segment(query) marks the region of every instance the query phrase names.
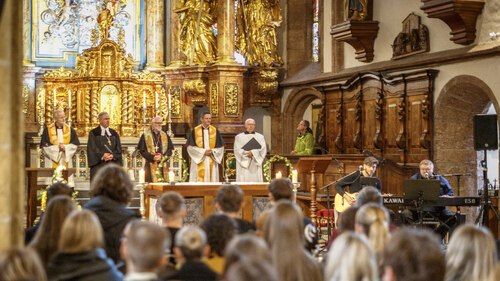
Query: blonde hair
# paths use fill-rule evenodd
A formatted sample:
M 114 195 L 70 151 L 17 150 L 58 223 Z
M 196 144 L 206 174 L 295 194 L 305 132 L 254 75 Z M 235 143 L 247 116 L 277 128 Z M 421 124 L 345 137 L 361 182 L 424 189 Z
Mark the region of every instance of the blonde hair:
M 472 281 L 487 280 L 488 276 L 495 270 L 496 256 L 496 247 L 494 238 L 490 231 L 485 228 L 469 224 L 458 227 L 451 239 L 446 254 L 446 269 L 445 280 L 464 281 Z
M 0 253 L 0 280 L 34 281 L 46 281 L 47 279 L 43 266 L 36 252 L 29 248 L 15 247 Z
M 341 234 L 334 242 L 331 249 L 329 250 L 325 267 L 325 280 L 334 281 L 356 281 L 360 280 L 365 281 L 375 281 L 378 277 L 378 271 L 374 253 L 365 237 L 350 231 L 348 231 Z
M 303 216 L 296 206 L 291 202 L 287 200 L 280 200 L 271 210 L 268 218 L 265 223 L 264 232 L 264 237 L 270 248 L 271 256 L 279 277 L 280 281 L 305 280 L 316 280 L 321 281 L 323 276 L 320 265 L 314 259 L 305 249 L 305 242 Z
M 364 205 L 360 208 L 356 214 L 355 220 L 356 224 L 362 227 L 363 233 L 367 237 L 370 244 L 376 255 L 378 264 L 382 266 L 383 260 L 384 249 L 388 241 L 390 236 L 389 229 L 389 216 L 387 211 L 385 208 L 373 203 Z
M 61 238 L 59 242 L 59 251 L 65 253 L 81 253 L 105 246 L 104 245 L 103 231 L 97 216 L 91 211 L 85 209 L 78 211 L 78 210 L 71 213 L 63 224 Z
M 51 257 L 58 249 L 58 243 L 62 234 L 62 227 L 66 219 L 72 211 L 77 208 L 70 197 L 65 195 L 57 195 L 50 200 L 45 213 L 41 221 L 40 226 L 33 240 L 29 245 L 37 252 L 44 267 L 47 265 Z
M 243 234 L 235 236 L 228 244 L 225 253 L 225 258 L 224 273 L 226 273 L 231 265 L 237 263 L 237 262 L 246 263 L 251 260 L 256 260 L 268 264 L 272 264 L 272 260 L 266 243 L 263 239 L 259 237 L 254 234 L 248 233 Z

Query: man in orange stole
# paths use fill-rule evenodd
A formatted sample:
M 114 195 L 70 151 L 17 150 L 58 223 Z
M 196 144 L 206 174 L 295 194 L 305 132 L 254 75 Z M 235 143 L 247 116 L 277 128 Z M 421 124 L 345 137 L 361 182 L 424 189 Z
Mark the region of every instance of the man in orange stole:
M 200 118 L 201 124 L 195 127 L 188 136 L 187 147 L 187 151 L 191 159 L 189 182 L 219 182 L 219 173 L 218 164 L 221 164 L 224 153 L 224 142 L 220 133 L 211 123 L 212 118 L 210 112 L 204 112 Z
M 145 172 L 145 182 L 158 182 L 157 178 L 156 171 L 163 156 L 171 156 L 174 148 L 173 144 L 169 136 L 162 130 L 163 120 L 161 116 L 157 116 L 152 119 L 151 128 L 146 129 L 140 139 L 137 148 L 146 161 L 144 168 Z M 164 177 L 168 174 L 168 166 L 164 165 L 162 170 Z
M 60 110 L 54 110 L 54 123 L 49 124 L 43 131 L 40 144 L 40 148 L 42 148 L 46 157 L 45 166 L 54 168 L 60 165 L 64 165 L 67 167 L 77 149 L 80 144 L 78 137 L 75 130 L 65 123 L 65 119 L 66 119 L 64 111 Z

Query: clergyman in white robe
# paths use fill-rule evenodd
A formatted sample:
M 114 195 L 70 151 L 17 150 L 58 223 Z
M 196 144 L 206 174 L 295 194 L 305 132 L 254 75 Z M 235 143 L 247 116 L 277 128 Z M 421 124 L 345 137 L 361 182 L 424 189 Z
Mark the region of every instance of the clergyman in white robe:
M 188 138 L 187 147 L 187 151 L 191 159 L 189 182 L 219 182 L 219 165 L 222 163 L 224 154 L 224 142 L 218 130 L 213 126 L 204 127 L 201 124 L 193 129 Z M 212 155 L 205 155 L 206 150 L 212 150 Z
M 234 147 L 234 151 L 236 162 L 236 182 L 263 182 L 263 172 L 262 168 L 267 152 L 265 137 L 259 133 L 246 131 L 237 135 L 235 138 Z M 247 151 L 242 148 L 253 138 L 260 144 L 261 148 Z M 252 152 L 250 157 L 248 152 Z

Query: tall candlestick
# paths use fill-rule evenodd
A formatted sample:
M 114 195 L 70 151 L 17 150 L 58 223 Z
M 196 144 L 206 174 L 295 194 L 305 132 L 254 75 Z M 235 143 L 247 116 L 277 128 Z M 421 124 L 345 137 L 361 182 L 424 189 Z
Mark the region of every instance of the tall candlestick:
M 292 183 L 298 183 L 298 172 L 297 170 L 293 170 L 292 173 Z
M 56 110 L 57 96 L 56 98 L 57 93 L 56 95 L 56 90 L 54 87 L 53 94 L 53 110 Z
M 155 91 L 155 115 L 158 115 L 158 93 L 159 92 Z
M 142 169 L 140 170 L 139 171 L 139 183 L 144 183 L 145 181 L 145 171 L 146 170 Z
M 169 171 L 168 174 L 169 180 L 168 178 L 169 182 L 175 182 L 175 173 L 173 171 Z

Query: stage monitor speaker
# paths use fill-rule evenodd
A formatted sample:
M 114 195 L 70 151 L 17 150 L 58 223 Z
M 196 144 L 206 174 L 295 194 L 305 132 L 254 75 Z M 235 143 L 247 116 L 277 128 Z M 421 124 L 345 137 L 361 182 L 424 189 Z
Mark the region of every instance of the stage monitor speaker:
M 497 119 L 497 115 L 489 114 L 479 114 L 474 116 L 474 140 L 475 150 L 498 150 L 498 138 Z

